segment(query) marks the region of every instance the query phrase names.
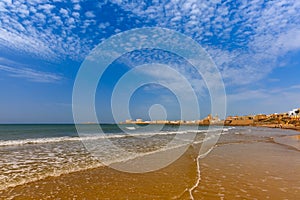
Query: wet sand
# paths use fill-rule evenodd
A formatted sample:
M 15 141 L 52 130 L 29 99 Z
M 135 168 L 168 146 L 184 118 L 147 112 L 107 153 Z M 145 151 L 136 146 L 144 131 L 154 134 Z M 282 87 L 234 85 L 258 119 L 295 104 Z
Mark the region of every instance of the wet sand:
M 300 152 L 294 149 L 273 143 L 257 142 L 259 143 L 224 145 L 219 148 L 215 148 L 211 154 L 202 160 L 202 177 L 201 186 L 194 192 L 196 199 L 222 199 L 223 196 L 226 199 L 296 199 L 300 194 Z
M 286 136 L 282 137 L 274 138 L 274 141 L 281 144 L 293 147 L 299 150 L 300 152 L 300 135 L 295 135 L 291 136 Z
M 15 199 L 78 199 L 170 199 L 178 197 L 184 192 L 184 190 L 194 183 L 194 178 L 196 175 L 196 164 L 194 160 L 194 156 L 197 153 L 191 147 L 190 150 L 174 163 L 167 167 L 158 171 L 141 174 L 136 174 L 121 172 L 108 167 L 102 167 L 95 169 L 82 171 L 60 176 L 61 177 L 52 177 L 6 190 L 4 193 L 0 193 L 0 197 L 4 198 L 11 197 Z
M 238 135 L 231 136 L 225 135 L 220 138 L 218 145 L 204 158 L 200 160 L 201 178 L 200 184 L 192 192 L 194 199 L 297 199 L 300 195 L 300 151 L 288 144 L 279 144 L 269 138 L 245 137 Z M 191 199 L 188 190 L 194 185 L 197 177 L 196 160 L 198 150 L 198 146 L 191 146 L 188 151 L 175 162 L 167 167 L 157 171 L 141 174 L 132 174 L 118 171 L 105 167 L 68 174 L 57 177 L 51 177 L 38 181 L 19 186 L 0 192 L 1 199 L 13 198 L 18 199 L 135 199 Z M 294 138 L 297 142 L 297 136 L 287 136 Z

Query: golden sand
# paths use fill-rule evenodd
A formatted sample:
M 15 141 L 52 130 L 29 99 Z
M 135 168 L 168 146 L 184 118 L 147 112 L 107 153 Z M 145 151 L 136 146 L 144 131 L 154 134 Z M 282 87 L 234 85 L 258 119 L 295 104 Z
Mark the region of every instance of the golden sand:
M 300 141 L 300 135 L 296 135 L 294 136 L 290 136 L 291 138 L 296 140 L 299 141 Z
M 285 145 L 277 144 L 269 140 L 263 141 L 253 141 L 219 144 L 209 155 L 200 161 L 201 173 L 201 182 L 192 192 L 194 199 L 297 199 L 300 195 L 300 152 L 295 148 L 291 148 Z M 198 151 L 196 147 L 190 147 L 188 151 L 179 159 L 167 167 L 157 171 L 141 174 L 133 174 L 117 171 L 108 167 L 104 167 L 63 175 L 59 177 L 52 177 L 13 188 L 0 192 L 1 199 L 5 199 L 9 197 L 15 197 L 15 199 L 128 199 L 191 199 L 188 189 L 195 184 L 197 175 L 196 164 L 196 157 Z M 298 140 L 300 135 L 292 137 Z
M 279 137 L 274 139 L 275 141 L 276 142 L 277 142 L 284 145 L 298 149 L 300 152 L 300 135 L 294 135 L 292 136 L 287 136 Z

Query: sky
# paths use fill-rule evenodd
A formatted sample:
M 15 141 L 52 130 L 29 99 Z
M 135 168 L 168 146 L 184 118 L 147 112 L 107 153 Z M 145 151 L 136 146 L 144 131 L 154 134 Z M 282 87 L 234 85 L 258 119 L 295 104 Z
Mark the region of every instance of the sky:
M 207 52 L 220 72 L 225 87 L 227 103 L 226 105 L 227 115 L 239 115 L 286 112 L 300 106 L 300 4 L 299 0 L 243 0 L 239 1 L 207 0 L 126 1 L 116 0 L 106 1 L 82 0 L 1 0 L 0 8 L 0 123 L 73 123 L 72 104 L 72 93 L 77 74 L 83 62 L 93 49 L 114 35 L 137 28 L 150 27 L 166 28 L 181 33 L 197 42 Z M 197 93 L 202 118 L 211 112 L 209 94 L 202 77 L 197 75 L 192 67 L 184 59 L 163 50 L 153 50 L 145 49 L 123 55 L 111 64 L 101 78 L 95 96 L 97 114 L 100 122 L 109 123 L 114 121 L 110 106 L 112 92 L 118 80 L 133 68 L 144 63 L 156 62 L 170 65 L 184 75 Z M 151 117 L 158 118 L 166 112 L 168 119 L 180 119 L 179 101 L 169 88 L 154 84 L 149 84 L 138 88 L 131 97 L 129 109 L 133 119 L 138 118 L 148 119 Z M 167 76 L 163 69 L 155 68 L 150 75 L 159 79 L 167 79 L 180 88 L 178 76 Z M 163 104 L 165 110 L 151 105 Z M 122 103 L 122 98 L 116 102 Z

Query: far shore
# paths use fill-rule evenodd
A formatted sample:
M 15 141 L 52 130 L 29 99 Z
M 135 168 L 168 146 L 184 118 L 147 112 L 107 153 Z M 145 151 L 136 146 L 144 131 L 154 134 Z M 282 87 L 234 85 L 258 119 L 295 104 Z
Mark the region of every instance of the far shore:
M 163 125 L 184 125 L 207 126 L 223 126 L 227 127 L 234 126 L 241 126 L 248 127 L 246 126 L 255 127 L 262 127 L 273 128 L 288 129 L 293 130 L 300 131 L 300 126 L 292 124 L 261 124 L 263 123 L 257 124 L 253 123 L 239 124 L 231 123 L 233 124 L 224 123 L 224 121 L 221 121 L 217 123 L 178 123 L 149 123 L 145 122 L 141 123 L 122 123 L 120 124 L 127 125 L 148 125 L 152 124 Z
M 224 120 L 220 119 L 217 114 L 215 117 L 210 114 L 205 118 L 198 120 L 161 120 L 143 121 L 143 119 L 139 119 L 133 120 L 129 119 L 124 122 L 119 123 L 121 124 L 130 125 L 147 125 L 151 124 L 158 125 L 185 125 L 208 126 L 243 126 L 264 127 L 273 128 L 290 129 L 300 131 L 300 108 L 284 113 L 277 114 L 279 113 L 270 114 L 266 115 L 266 114 L 251 115 L 239 116 L 229 116 Z

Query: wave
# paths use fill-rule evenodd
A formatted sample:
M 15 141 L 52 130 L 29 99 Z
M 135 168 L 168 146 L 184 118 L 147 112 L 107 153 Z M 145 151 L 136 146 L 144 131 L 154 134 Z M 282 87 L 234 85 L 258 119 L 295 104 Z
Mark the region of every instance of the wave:
M 127 157 L 116 157 L 111 160 L 107 160 L 105 164 L 97 162 L 93 163 L 89 163 L 88 165 L 82 166 L 76 165 L 70 168 L 62 168 L 56 169 L 52 171 L 47 170 L 47 173 L 43 174 L 38 174 L 38 176 L 30 176 L 30 179 L 22 179 L 14 181 L 8 182 L 2 186 L 0 183 L 0 190 L 7 189 L 9 187 L 13 187 L 27 183 L 43 179 L 47 177 L 59 176 L 63 174 L 67 174 L 72 172 L 83 171 L 81 170 L 91 169 L 120 162 L 123 162 L 144 156 L 174 149 L 182 147 L 190 144 L 190 140 L 185 142 L 181 143 L 159 149 L 154 151 L 141 153 L 132 154 L 131 156 Z M 204 133 L 203 134 L 207 133 L 207 130 L 187 130 L 183 131 L 172 131 L 145 133 L 127 134 L 111 135 L 113 134 L 107 135 L 89 135 L 82 137 L 67 137 L 42 138 L 28 139 L 18 140 L 0 141 L 0 146 L 4 146 L 34 144 L 52 143 L 61 142 L 89 140 L 93 140 L 107 138 L 117 138 L 145 136 L 166 135 L 171 135 L 192 133 L 195 134 L 200 133 L 198 134 Z M 193 144 L 197 144 L 203 142 L 203 140 L 198 141 L 194 141 Z M 214 129 L 209 131 L 218 131 L 224 129 L 217 129 L 219 130 Z M 209 136 L 213 138 L 213 135 Z
M 194 134 L 205 133 L 213 131 L 229 131 L 225 129 L 214 129 L 212 130 L 192 130 L 176 131 L 154 132 L 135 133 L 125 134 L 97 134 L 99 135 L 93 134 L 80 134 L 80 137 L 73 137 L 67 136 L 59 137 L 37 138 L 26 139 L 14 140 L 0 140 L 0 147 L 9 146 L 20 146 L 24 145 L 41 144 L 52 143 L 67 142 L 86 141 L 90 140 L 109 139 L 119 138 L 134 137 L 147 137 L 158 136 L 167 135 L 188 134 Z
M 131 130 L 136 130 L 136 128 L 134 127 L 125 127 L 126 129 Z
M 38 176 L 34 177 L 35 176 L 30 176 L 30 178 L 26 178 L 20 179 L 19 180 L 8 183 L 2 184 L 0 186 L 0 192 L 7 189 L 8 188 L 12 188 L 17 186 L 22 185 L 33 182 L 38 181 L 44 179 L 48 177 L 58 177 L 64 174 L 68 174 L 81 171 L 98 168 L 105 166 L 101 163 L 96 163 L 98 164 L 95 164 L 83 167 L 75 167 L 71 169 L 66 169 L 62 170 L 60 169 L 56 169 L 52 172 L 49 172 L 45 174 L 39 174 Z
M 25 178 L 10 182 L 6 182 L 5 184 L 0 184 L 0 192 L 8 188 L 12 188 L 21 185 L 37 181 L 44 179 L 48 177 L 57 177 L 66 174 L 83 171 L 86 170 L 93 169 L 101 167 L 109 166 L 112 164 L 120 163 L 135 159 L 141 157 L 170 150 L 182 147 L 188 144 L 185 143 L 183 144 L 177 145 L 167 148 L 162 148 L 162 149 L 150 152 L 142 153 L 135 153 L 128 157 L 124 157 L 115 159 L 108 161 L 104 162 L 106 163 L 98 162 L 84 166 L 78 167 L 80 166 L 74 166 L 70 168 L 69 167 L 64 169 L 56 169 L 52 171 L 48 171 L 48 172 L 44 174 L 40 174 L 37 176 L 30 176 L 30 178 L 26 177 Z

